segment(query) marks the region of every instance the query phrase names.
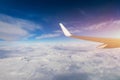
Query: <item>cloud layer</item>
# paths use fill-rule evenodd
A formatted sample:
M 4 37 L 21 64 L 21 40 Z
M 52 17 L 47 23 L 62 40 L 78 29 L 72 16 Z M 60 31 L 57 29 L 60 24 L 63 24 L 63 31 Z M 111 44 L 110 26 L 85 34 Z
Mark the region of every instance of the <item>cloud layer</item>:
M 86 44 L 76 43 L 75 42 L 71 43 L 33 43 L 29 44 L 25 43 L 24 44 L 18 43 L 9 43 L 9 46 L 7 42 L 6 43 L 2 43 L 0 47 L 0 72 L 0 79 L 3 80 L 9 80 L 7 79 L 14 80 L 59 80 L 104 80 L 119 80 L 120 76 L 120 66 L 119 62 L 120 58 L 119 53 L 120 53 L 120 49 L 97 49 L 94 47 L 90 47 L 93 46 L 97 46 L 94 44 L 89 44 L 91 45 Z

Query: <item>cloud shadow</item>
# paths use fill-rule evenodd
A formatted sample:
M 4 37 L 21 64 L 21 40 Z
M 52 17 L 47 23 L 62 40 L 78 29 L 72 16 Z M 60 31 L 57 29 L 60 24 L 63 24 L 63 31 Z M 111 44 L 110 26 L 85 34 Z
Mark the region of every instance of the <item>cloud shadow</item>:
M 52 79 L 55 80 L 90 80 L 88 74 L 84 73 L 69 73 L 67 74 L 63 74 L 57 75 Z

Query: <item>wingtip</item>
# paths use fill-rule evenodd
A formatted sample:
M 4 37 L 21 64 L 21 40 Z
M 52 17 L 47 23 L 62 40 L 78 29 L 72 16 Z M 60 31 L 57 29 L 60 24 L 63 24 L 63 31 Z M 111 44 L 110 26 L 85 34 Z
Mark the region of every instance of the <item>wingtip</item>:
M 65 26 L 61 23 L 59 23 L 60 26 L 65 36 L 69 37 L 73 35 L 65 28 Z
M 61 23 L 59 23 L 59 25 L 64 25 Z

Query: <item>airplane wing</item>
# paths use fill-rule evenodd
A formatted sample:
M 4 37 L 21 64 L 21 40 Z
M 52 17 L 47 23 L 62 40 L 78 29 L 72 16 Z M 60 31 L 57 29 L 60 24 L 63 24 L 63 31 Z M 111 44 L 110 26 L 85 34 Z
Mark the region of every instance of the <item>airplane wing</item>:
M 101 46 L 107 47 L 105 48 L 112 46 L 110 47 L 114 47 L 114 45 L 118 45 L 116 46 L 120 47 L 120 39 L 108 38 L 101 38 L 95 37 L 83 36 L 79 36 L 71 34 L 65 27 L 62 23 L 59 23 L 60 26 L 65 36 L 69 37 L 74 38 L 85 40 L 94 41 L 92 42 L 96 42 L 105 43 Z M 108 47 L 108 45 L 109 45 L 109 46 Z

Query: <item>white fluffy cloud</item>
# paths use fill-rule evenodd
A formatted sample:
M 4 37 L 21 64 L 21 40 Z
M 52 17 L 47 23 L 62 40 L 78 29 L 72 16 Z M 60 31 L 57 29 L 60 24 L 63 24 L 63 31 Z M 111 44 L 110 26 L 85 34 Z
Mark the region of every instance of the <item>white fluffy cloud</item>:
M 73 43 L 34 43 L 29 44 L 25 43 L 22 44 L 18 43 L 5 43 L 7 44 L 2 43 L 0 47 L 0 72 L 0 79 L 3 80 L 9 80 L 7 79 L 14 80 L 59 80 L 119 80 L 120 76 L 120 62 L 119 64 L 120 59 L 119 52 L 120 54 L 120 49 L 97 49 L 90 46 L 97 46 L 93 44 L 87 45 L 89 44 L 75 43 L 77 42 Z M 12 44 L 14 46 L 8 46 Z
M 0 14 L 0 39 L 7 40 L 19 40 L 20 39 L 28 36 L 32 34 L 30 32 L 34 31 L 38 29 L 40 30 L 41 28 L 41 26 L 32 22 L 25 20 L 17 18 L 14 18 L 6 15 Z
M 36 39 L 40 39 L 51 38 L 58 37 L 62 34 L 56 33 L 52 33 L 54 34 L 44 34 L 40 36 L 37 36 Z
M 29 33 L 25 30 L 20 27 L 16 27 L 14 24 L 10 24 L 5 22 L 0 22 L 0 38 L 6 40 L 15 40 L 21 37 L 23 37 L 29 35 Z

